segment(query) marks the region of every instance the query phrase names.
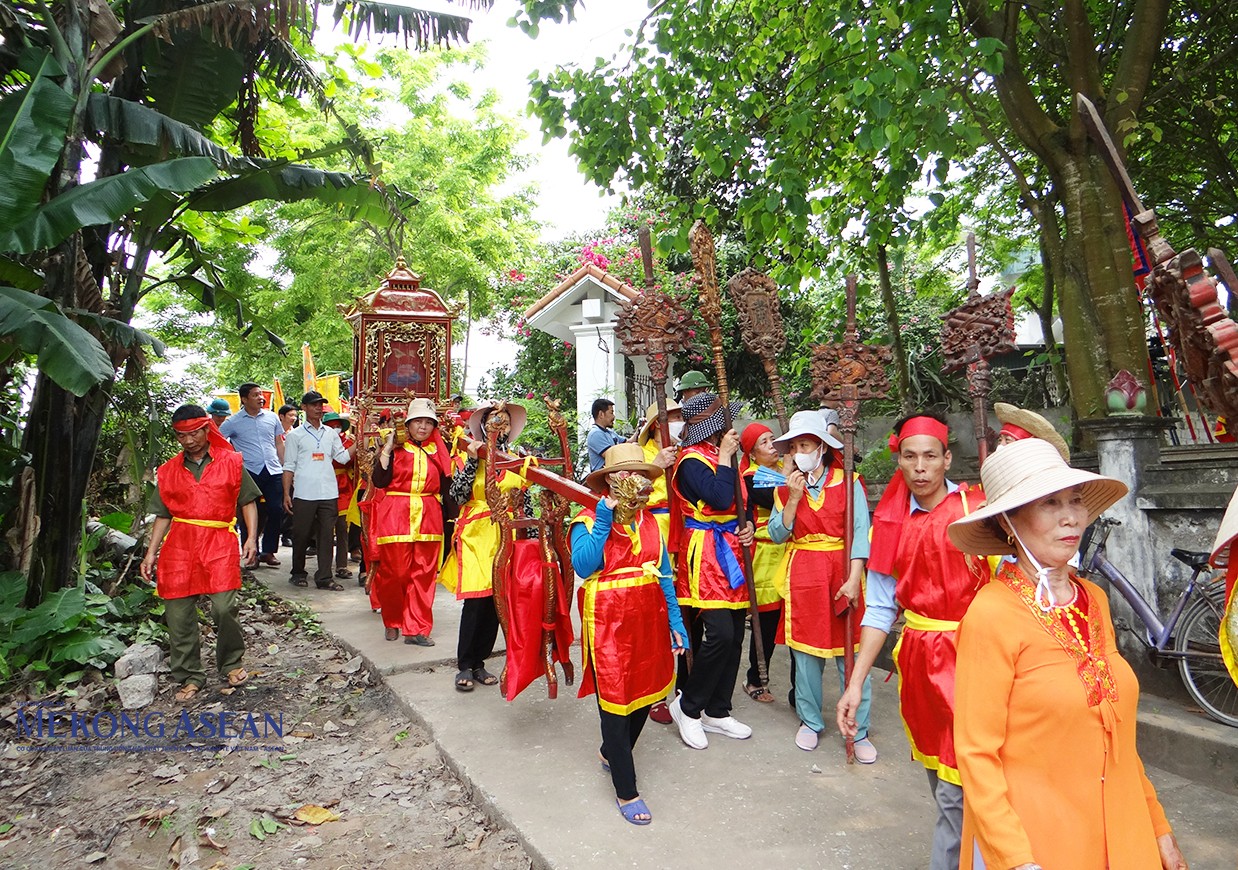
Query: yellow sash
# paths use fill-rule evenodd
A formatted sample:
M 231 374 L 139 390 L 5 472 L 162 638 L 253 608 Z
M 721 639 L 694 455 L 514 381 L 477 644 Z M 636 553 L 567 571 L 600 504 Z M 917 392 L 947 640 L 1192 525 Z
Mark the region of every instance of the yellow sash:
M 236 527 L 236 518 L 229 521 L 223 521 L 196 519 L 173 517 L 172 521 L 210 528 L 225 528 L 231 531 L 235 531 Z
M 937 632 L 954 631 L 958 629 L 959 621 L 952 621 L 935 619 L 924 616 L 909 610 L 904 610 L 904 616 L 906 623 L 906 627 L 915 630 L 929 632 Z

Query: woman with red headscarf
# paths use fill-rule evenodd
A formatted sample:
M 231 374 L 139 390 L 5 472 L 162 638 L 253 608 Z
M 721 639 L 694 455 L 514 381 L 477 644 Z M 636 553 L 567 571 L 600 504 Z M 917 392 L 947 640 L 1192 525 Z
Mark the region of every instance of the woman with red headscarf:
M 197 615 L 197 596 L 207 595 L 211 601 L 216 634 L 216 664 L 222 680 L 232 687 L 242 685 L 250 676 L 241 665 L 245 645 L 238 618 L 241 575 L 235 527 L 239 510 L 248 533 L 240 559 L 252 565 L 257 557 L 257 499 L 262 492 L 244 468 L 242 458 L 222 436 L 203 407 L 185 404 L 172 413 L 172 426 L 183 451 L 159 467 L 151 511 L 156 517 L 140 572 L 147 582 L 154 580 L 158 596 L 164 600 L 169 639 L 169 662 L 172 679 L 181 685 L 176 701 L 191 701 L 206 681 L 200 654 L 200 632 Z

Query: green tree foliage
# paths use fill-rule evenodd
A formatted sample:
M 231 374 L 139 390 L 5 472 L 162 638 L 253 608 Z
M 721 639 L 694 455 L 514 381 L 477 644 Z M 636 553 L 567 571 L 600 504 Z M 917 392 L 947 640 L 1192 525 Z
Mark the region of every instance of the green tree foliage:
M 677 197 L 675 246 L 682 248 L 690 216 L 739 223 L 753 253 L 793 275 L 816 275 L 835 248 L 860 229 L 870 245 L 884 246 L 903 234 L 914 210 L 908 196 L 926 185 L 934 206 L 945 199 L 936 186 L 984 144 L 996 149 L 1038 228 L 1039 245 L 1065 327 L 1066 358 L 1076 412 L 1085 417 L 1103 412 L 1102 386 L 1118 367 L 1142 371 L 1148 358 L 1117 191 L 1073 109 L 1074 94 L 1081 91 L 1098 105 L 1108 125 L 1138 146 L 1165 137 L 1144 118 L 1146 100 L 1195 83 L 1212 64 L 1233 71 L 1225 25 L 1234 12 L 1199 0 L 1031 4 L 926 0 L 898 4 L 855 0 L 826 4 L 786 0 L 694 2 L 671 0 L 655 5 L 614 62 L 557 70 L 533 77 L 532 104 L 548 136 L 570 135 L 572 151 L 592 179 L 603 185 L 651 183 Z M 570 13 L 576 0 L 524 3 L 523 21 Z M 1165 158 L 1178 165 L 1202 163 L 1181 148 Z M 1135 168 L 1136 179 L 1156 172 L 1160 157 Z M 1228 133 L 1218 140 L 1228 157 Z
M 223 286 L 189 226 L 178 221 L 189 212 L 227 211 L 261 199 L 323 199 L 339 205 L 341 218 L 386 216 L 397 225 L 409 203 L 379 181 L 368 143 L 357 128 L 343 123 L 331 146 L 314 155 L 290 147 L 271 157 L 264 150 L 263 95 L 313 96 L 320 110 L 330 113 L 330 96 L 296 48 L 312 33 L 316 19 L 305 0 L 200 4 L 183 0 L 131 0 L 113 5 L 70 0 L 49 4 L 19 0 L 0 6 L 0 213 L 0 281 L 49 299 L 49 305 L 31 304 L 7 290 L 0 336 L 0 383 L 11 379 L 11 368 L 36 355 L 41 366 L 22 443 L 37 477 L 34 493 L 42 523 L 29 576 L 29 603 L 72 580 L 81 533 L 75 516 L 83 501 L 116 368 L 141 365 L 143 336 L 128 326 L 138 303 L 150 286 L 152 257 L 173 265 L 177 285 L 212 307 L 227 307 L 242 329 L 250 318 L 244 302 Z M 467 18 L 375 3 L 338 0 L 332 11 L 354 33 L 395 32 L 421 47 L 465 38 Z M 92 349 L 75 361 L 96 385 L 85 390 L 70 370 L 76 359 L 66 351 L 66 331 L 50 326 L 57 314 L 70 315 L 91 332 L 112 365 L 105 373 Z M 353 152 L 364 175 L 313 168 L 295 163 L 343 151 Z M 36 346 L 12 323 L 22 316 L 42 331 Z M 488 8 L 491 0 L 469 0 L 468 7 Z M 238 153 L 220 143 L 237 143 Z
M 352 371 L 352 334 L 336 307 L 374 289 L 400 256 L 447 300 L 480 318 L 493 308 L 492 286 L 501 270 L 526 259 L 535 239 L 530 191 L 500 192 L 527 160 L 519 151 L 522 134 L 512 121 L 497 113 L 493 92 L 473 93 L 467 75 L 485 61 L 482 47 L 416 55 L 384 50 L 371 59 L 361 49 L 346 46 L 322 60 L 336 113 L 374 138 L 373 157 L 386 180 L 416 197 L 418 203 L 397 237 L 384 225 L 358 219 L 341 228 L 337 209 L 321 202 L 268 203 L 248 209 L 239 226 L 235 216 L 212 220 L 210 240 L 203 246 L 229 286 L 261 315 L 261 326 L 281 337 L 290 348 L 309 342 L 319 371 Z M 293 396 L 302 380 L 300 355 L 287 356 L 256 332 L 236 332 L 222 322 L 203 332 L 199 316 L 207 313 L 203 304 L 186 306 L 184 294 L 165 292 L 154 302 L 161 321 L 159 334 L 172 343 L 200 348 L 211 357 L 216 383 L 233 386 L 251 378 L 265 383 L 278 376 Z M 295 105 L 270 107 L 273 124 L 299 148 L 320 149 L 332 132 L 318 115 L 302 113 Z

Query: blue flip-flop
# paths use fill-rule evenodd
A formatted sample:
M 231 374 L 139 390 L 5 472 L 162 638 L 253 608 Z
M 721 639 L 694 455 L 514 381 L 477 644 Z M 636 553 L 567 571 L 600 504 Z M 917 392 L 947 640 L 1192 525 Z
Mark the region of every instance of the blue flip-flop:
M 627 822 L 636 825 L 648 825 L 652 821 L 651 814 L 643 799 L 638 799 L 628 804 L 623 804 L 616 800 L 617 807 Z M 639 819 L 635 817 L 640 814 L 650 815 L 650 818 L 644 819 Z
M 599 760 L 601 767 L 604 772 L 609 774 L 611 772 L 611 768 L 609 763 L 607 759 L 599 754 Z

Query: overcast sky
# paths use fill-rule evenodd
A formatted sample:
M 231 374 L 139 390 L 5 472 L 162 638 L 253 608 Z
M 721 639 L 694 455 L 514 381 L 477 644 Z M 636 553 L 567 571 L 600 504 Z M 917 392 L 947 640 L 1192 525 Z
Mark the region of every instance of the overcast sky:
M 544 146 L 538 122 L 525 114 L 528 98 L 528 77 L 535 69 L 544 73 L 557 65 L 572 64 L 592 65 L 596 57 L 613 58 L 619 43 L 628 41 L 623 31 L 636 28 L 649 9 L 645 0 L 592 0 L 586 9 L 579 9 L 576 21 L 564 24 L 544 23 L 535 41 L 507 23 L 517 8 L 516 0 L 497 0 L 491 11 L 475 13 L 469 41 L 486 43 L 488 60 L 484 68 L 469 78 L 479 88 L 498 92 L 504 114 L 519 119 L 529 134 L 523 148 L 534 160 L 517 185 L 536 183 L 538 190 L 535 218 L 544 224 L 542 239 L 549 241 L 573 231 L 601 230 L 607 211 L 618 199 L 605 196 L 599 188 L 587 182 L 568 153 L 566 139 L 554 139 Z M 471 342 L 468 375 L 465 391 L 476 397 L 478 380 L 493 368 L 512 362 L 517 346 L 497 336 L 481 336 L 475 331 Z M 462 363 L 463 345 L 453 348 L 454 364 Z M 447 4 L 417 3 L 428 8 L 458 9 Z

